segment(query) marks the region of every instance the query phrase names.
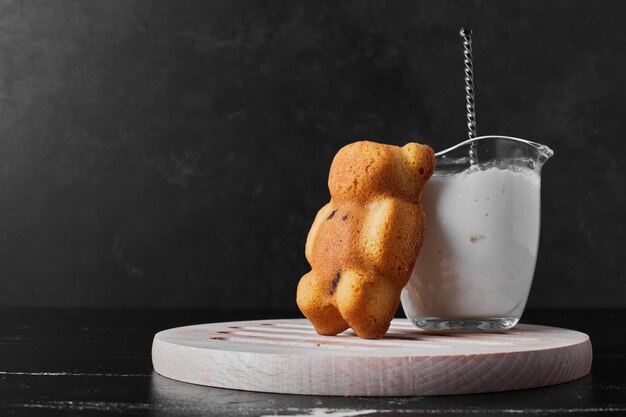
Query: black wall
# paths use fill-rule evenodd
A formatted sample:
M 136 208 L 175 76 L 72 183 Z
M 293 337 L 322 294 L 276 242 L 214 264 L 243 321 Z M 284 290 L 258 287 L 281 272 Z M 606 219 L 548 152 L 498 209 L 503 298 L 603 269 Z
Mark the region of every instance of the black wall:
M 300 276 L 308 270 L 303 251 L 306 234 L 317 210 L 328 200 L 327 175 L 332 156 L 342 145 L 361 138 L 400 144 L 417 139 L 439 150 L 465 139 L 464 91 L 459 26 L 473 26 L 479 134 L 505 134 L 540 141 L 557 152 L 543 170 L 541 251 L 529 306 L 626 306 L 624 235 L 626 128 L 626 3 L 618 1 L 244 1 L 57 0 L 0 3 L 0 305 L 246 307 L 295 308 L 295 287 Z

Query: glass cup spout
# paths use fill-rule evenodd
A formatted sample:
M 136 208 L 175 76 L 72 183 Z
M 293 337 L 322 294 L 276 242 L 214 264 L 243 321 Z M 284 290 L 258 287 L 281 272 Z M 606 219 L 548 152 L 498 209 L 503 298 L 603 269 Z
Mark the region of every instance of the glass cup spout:
M 436 154 L 435 172 L 425 188 L 421 198 L 427 225 L 424 241 L 410 280 L 402 293 L 402 304 L 407 317 L 418 327 L 430 330 L 501 330 L 511 328 L 519 321 L 525 306 L 533 278 L 538 248 L 540 224 L 540 174 L 543 164 L 553 155 L 553 151 L 544 145 L 522 139 L 500 136 L 483 136 L 466 141 Z

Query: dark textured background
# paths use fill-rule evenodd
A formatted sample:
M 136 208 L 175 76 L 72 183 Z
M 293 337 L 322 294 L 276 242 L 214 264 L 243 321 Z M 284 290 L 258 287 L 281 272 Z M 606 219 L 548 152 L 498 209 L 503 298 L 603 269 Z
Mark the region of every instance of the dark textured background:
M 540 255 L 529 306 L 626 306 L 624 235 L 626 127 L 626 3 L 617 1 L 389 1 L 320 2 L 306 1 L 195 1 L 61 0 L 53 1 L 0 2 L 0 305 L 248 307 L 295 308 L 294 293 L 299 276 L 308 270 L 302 247 L 315 213 L 327 200 L 326 178 L 332 156 L 345 143 L 366 138 L 398 144 L 417 139 L 440 150 L 464 139 L 465 127 L 459 27 L 464 24 L 474 27 L 479 134 L 508 134 L 547 143 L 557 154 L 544 168 Z

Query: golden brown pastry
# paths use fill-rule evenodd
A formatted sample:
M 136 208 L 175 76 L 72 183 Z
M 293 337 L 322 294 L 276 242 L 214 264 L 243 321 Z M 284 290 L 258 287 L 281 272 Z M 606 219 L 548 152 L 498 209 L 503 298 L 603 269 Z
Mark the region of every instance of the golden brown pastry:
M 305 254 L 313 270 L 301 278 L 297 291 L 297 305 L 321 335 L 335 335 L 351 328 L 361 338 L 380 338 L 386 333 L 398 305 L 401 291 L 409 279 L 422 243 L 425 227 L 425 217 L 418 199 L 434 168 L 434 152 L 429 146 L 411 143 L 401 147 L 365 141 L 348 144 L 339 151 L 332 162 L 328 184 L 332 200 L 318 212 L 307 238 Z

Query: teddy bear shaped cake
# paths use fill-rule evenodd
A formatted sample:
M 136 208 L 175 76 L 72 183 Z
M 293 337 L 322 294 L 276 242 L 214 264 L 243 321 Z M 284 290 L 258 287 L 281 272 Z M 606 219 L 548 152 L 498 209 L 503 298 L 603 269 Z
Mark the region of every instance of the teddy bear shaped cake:
M 306 241 L 305 254 L 312 270 L 301 278 L 297 290 L 297 305 L 320 335 L 335 335 L 351 328 L 360 338 L 380 338 L 386 333 L 397 309 L 402 289 L 408 282 L 423 240 L 425 229 L 425 218 L 420 202 L 420 194 L 433 172 L 435 163 L 434 152 L 429 146 L 413 142 L 401 147 L 365 141 L 351 143 L 338 151 L 331 165 L 328 183 L 331 199 L 317 214 Z

